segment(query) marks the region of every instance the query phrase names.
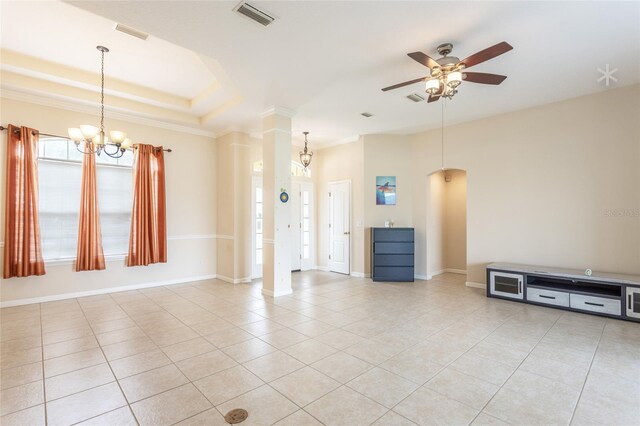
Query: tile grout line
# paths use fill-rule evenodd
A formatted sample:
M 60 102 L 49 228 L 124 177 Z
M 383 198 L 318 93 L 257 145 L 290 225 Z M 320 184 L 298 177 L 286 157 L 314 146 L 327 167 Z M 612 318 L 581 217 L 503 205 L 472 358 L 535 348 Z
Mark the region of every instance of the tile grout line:
M 568 425 L 571 425 L 581 398 L 592 368 L 594 360 L 596 356 L 606 328 L 609 320 L 606 320 L 604 325 L 602 328 L 597 344 L 590 361 L 588 370 L 580 390 L 580 392 L 575 405 L 572 412 Z
M 38 304 L 39 308 L 40 331 L 42 360 L 41 362 L 42 370 L 42 376 L 43 396 L 44 416 L 45 426 L 49 425 L 48 424 L 47 398 L 46 389 L 45 363 L 44 352 L 44 334 L 42 324 L 42 304 Z
M 522 365 L 548 333 L 549 333 L 562 317 L 565 313 L 561 313 L 558 317 L 554 322 L 541 337 L 522 360 L 514 370 L 498 389 L 491 397 L 483 406 L 478 413 L 473 419 L 471 423 L 477 419 L 480 414 L 484 412 L 484 410 L 491 402 L 497 394 L 501 391 L 504 386 L 519 369 Z M 510 422 L 507 420 L 491 414 L 488 414 L 508 423 Z
M 428 383 L 432 379 L 441 373 L 445 369 L 458 359 L 463 356 L 479 344 L 483 342 L 488 336 L 485 337 L 472 346 L 466 351 L 449 363 L 445 365 L 441 368 L 435 373 L 427 380 L 423 383 L 419 385 L 417 389 L 412 392 L 392 407 L 390 410 L 397 414 L 402 415 L 394 411 L 396 407 L 409 398 Z M 503 322 L 498 325 L 492 332 L 496 330 L 506 323 L 509 319 L 517 315 L 519 313 L 515 313 L 506 317 Z M 466 315 L 469 317 L 474 313 L 483 308 L 479 308 Z M 450 398 L 451 399 L 464 405 L 468 407 L 468 405 L 454 399 Z M 479 411 L 479 412 L 470 423 L 472 423 L 476 418 L 482 410 Z M 431 337 L 439 332 L 439 331 L 429 336 Z M 441 395 L 441 392 L 433 391 Z M 471 407 L 470 408 L 475 410 L 475 408 Z M 444 396 L 448 398 L 448 396 L 444 395 Z
M 94 330 L 87 318 L 83 307 L 82 306 L 82 305 L 76 297 L 75 299 L 73 299 L 79 307 L 79 308 L 83 314 L 84 318 L 93 334 L 94 339 L 96 335 Z M 191 329 L 192 328 L 191 327 L 183 322 L 178 318 L 170 312 L 165 309 L 162 305 L 160 305 L 156 302 L 148 298 L 146 295 L 142 294 L 141 295 L 145 297 L 146 297 L 153 303 L 157 305 L 162 309 L 164 310 L 170 315 L 174 316 L 174 319 L 175 317 L 177 321 L 181 322 L 187 327 Z M 122 309 L 122 306 L 120 306 L 120 303 L 112 297 L 109 294 L 109 296 L 112 300 L 118 307 L 119 309 L 123 311 L 127 318 L 131 320 L 140 328 L 137 324 L 135 320 L 128 315 L 127 312 Z M 87 390 L 93 389 L 103 385 L 99 385 L 91 388 L 87 389 L 67 395 L 64 397 L 68 396 L 83 392 Z M 193 303 L 195 302 L 192 302 L 188 299 L 180 294 L 175 293 L 177 294 L 175 295 L 183 299 L 184 299 L 189 302 Z M 82 370 L 83 369 L 79 369 L 77 370 L 73 370 L 69 372 L 65 373 L 61 373 L 60 375 L 67 374 L 76 371 Z M 290 329 L 289 327 L 282 324 L 279 325 L 283 325 L 284 328 Z M 330 324 L 329 325 L 336 328 L 337 329 L 341 329 L 340 327 L 336 327 Z M 110 364 L 109 360 L 106 359 L 106 355 L 104 358 L 105 358 L 106 362 Z M 278 351 L 285 352 L 281 349 L 275 348 Z M 314 339 L 309 336 L 309 338 L 304 341 Z M 102 345 L 99 344 L 99 341 L 98 344 L 100 347 L 100 349 L 102 349 Z M 93 366 L 88 366 L 84 368 L 90 368 Z M 66 341 L 75 340 L 77 339 L 70 339 Z M 286 346 L 289 347 L 294 345 L 297 343 L 295 343 L 292 345 Z M 166 289 L 168 290 L 173 292 L 173 290 L 171 289 Z M 64 331 L 68 329 L 63 329 L 59 331 Z M 345 351 L 339 350 L 337 351 L 342 352 L 344 352 Z M 239 327 L 239 326 L 234 324 L 235 327 Z M 158 349 L 162 350 L 162 348 L 158 347 Z M 140 374 L 145 373 L 143 372 L 139 373 L 137 374 Z M 54 376 L 51 377 L 53 377 L 60 376 L 58 375 Z M 323 334 L 329 333 L 327 332 L 325 333 L 320 333 Z M 131 376 L 126 376 L 129 377 L 135 376 L 133 375 Z M 288 310 L 285 308 L 281 308 L 286 310 Z M 102 351 L 102 352 L 104 356 L 104 351 Z M 72 327 L 71 329 L 75 328 L 76 327 Z M 256 357 L 258 358 L 253 358 L 256 359 L 261 357 Z M 118 381 L 117 377 L 115 380 Z M 145 335 L 144 330 L 142 330 Z M 267 355 L 266 353 L 265 355 L 261 355 L 263 356 Z M 296 312 L 297 313 L 296 311 L 292 311 L 292 312 Z M 122 343 L 120 342 L 115 342 L 118 343 Z M 75 353 L 79 353 L 80 352 L 75 352 Z M 196 332 L 196 334 L 200 334 L 198 333 Z M 327 357 L 329 356 L 331 355 L 327 355 Z M 194 332 L 195 330 L 192 329 Z M 152 340 L 153 342 L 153 339 L 149 339 Z M 218 348 L 217 348 L 218 350 L 220 349 Z M 248 362 L 252 360 L 247 361 Z M 142 292 L 137 292 L 140 293 Z M 252 311 L 247 311 L 250 312 Z M 123 319 L 125 318 L 120 318 Z M 285 349 L 287 348 L 282 348 Z M 333 348 L 336 349 L 338 348 Z M 95 364 L 98 365 L 100 364 Z M 114 382 L 109 382 L 112 383 Z M 124 391 L 123 394 L 124 396 Z M 125 398 L 126 400 L 126 395 Z M 326 322 L 325 324 L 327 324 Z M 347 325 L 349 325 L 348 323 Z M 117 331 L 116 329 L 115 331 Z M 260 340 L 262 340 L 261 338 Z M 300 343 L 299 341 L 298 343 Z M 351 346 L 353 346 L 352 344 Z M 88 350 L 90 350 L 89 348 Z M 81 352 L 83 351 L 79 351 Z M 68 355 L 70 355 L 69 353 Z M 349 355 L 348 353 L 347 355 Z M 120 359 L 122 359 L 121 357 Z M 241 363 L 240 365 L 242 365 Z M 161 368 L 160 366 L 159 368 Z M 149 371 L 148 369 L 147 371 Z M 323 372 L 322 374 L 324 374 Z M 61 398 L 63 398 L 62 396 Z M 58 399 L 60 399 L 59 397 Z M 121 408 L 120 406 L 119 408 Z M 112 409 L 111 411 L 113 411 Z M 345 353 L 346 355 L 346 352 Z M 115 374 L 114 375 L 115 377 Z
M 137 424 L 140 425 L 140 423 L 134 413 L 130 406 L 129 400 L 124 392 L 112 367 L 104 352 L 104 351 L 98 340 L 98 346 L 106 363 L 109 368 L 122 395 L 126 403 L 128 408 Z M 81 303 L 78 300 L 78 303 L 83 314 L 97 341 L 97 338 L 95 332 L 91 323 L 86 316 L 84 309 Z M 97 417 L 106 413 L 102 413 L 93 417 Z M 122 309 L 117 302 L 116 303 L 120 309 Z M 109 298 L 113 299 L 109 293 Z M 122 408 L 121 406 L 117 409 Z M 93 388 L 100 387 L 97 386 Z

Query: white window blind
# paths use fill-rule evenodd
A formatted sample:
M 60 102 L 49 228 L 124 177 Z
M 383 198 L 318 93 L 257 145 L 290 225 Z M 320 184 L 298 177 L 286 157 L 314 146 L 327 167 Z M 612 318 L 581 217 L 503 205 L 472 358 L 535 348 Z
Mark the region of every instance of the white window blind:
M 39 149 L 38 171 L 39 177 L 39 213 L 43 254 L 44 260 L 72 259 L 76 257 L 82 166 L 82 154 L 77 151 L 73 143 L 65 139 L 47 138 L 41 137 Z M 103 154 L 97 158 L 97 187 L 104 255 L 122 255 L 127 253 L 128 248 L 132 202 L 132 172 L 133 152 L 127 151 L 123 157 L 117 160 L 107 157 Z

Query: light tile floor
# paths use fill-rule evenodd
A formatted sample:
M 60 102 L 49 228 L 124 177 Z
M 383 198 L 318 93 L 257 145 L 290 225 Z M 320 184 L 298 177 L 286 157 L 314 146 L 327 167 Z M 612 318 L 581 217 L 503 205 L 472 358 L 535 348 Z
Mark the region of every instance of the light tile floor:
M 294 295 L 274 299 L 262 298 L 260 284 L 230 285 L 216 280 L 1 309 L 1 425 L 63 425 L 80 423 L 98 425 L 225 425 L 222 414 L 238 406 L 250 412 L 246 425 L 384 425 L 441 424 L 590 425 L 595 424 L 640 425 L 640 324 L 485 298 L 484 291 L 464 286 L 465 276 L 445 274 L 427 282 L 385 283 L 322 272 L 294 273 Z

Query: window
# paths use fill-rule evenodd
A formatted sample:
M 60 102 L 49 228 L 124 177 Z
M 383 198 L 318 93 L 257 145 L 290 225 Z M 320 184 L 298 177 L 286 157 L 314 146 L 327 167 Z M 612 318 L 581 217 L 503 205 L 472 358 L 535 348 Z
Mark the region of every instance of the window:
M 78 152 L 74 143 L 67 139 L 41 136 L 39 144 L 38 170 L 39 176 L 39 211 L 43 256 L 45 260 L 71 259 L 76 257 L 83 152 Z M 132 204 L 132 175 L 133 151 L 126 151 L 122 158 L 114 159 L 105 155 L 97 156 L 97 187 L 104 255 L 122 255 L 127 253 L 128 245 Z

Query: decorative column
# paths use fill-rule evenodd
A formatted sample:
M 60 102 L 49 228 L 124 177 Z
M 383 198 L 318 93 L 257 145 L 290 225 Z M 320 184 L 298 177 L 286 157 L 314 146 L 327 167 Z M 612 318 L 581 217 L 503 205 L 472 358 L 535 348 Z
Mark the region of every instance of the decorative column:
M 291 119 L 293 111 L 280 107 L 275 106 L 270 108 L 262 114 L 263 141 L 263 284 L 262 294 L 269 296 L 276 297 L 292 293 L 291 282 L 291 257 L 290 242 L 291 210 L 290 203 L 284 201 L 282 192 L 291 193 Z

